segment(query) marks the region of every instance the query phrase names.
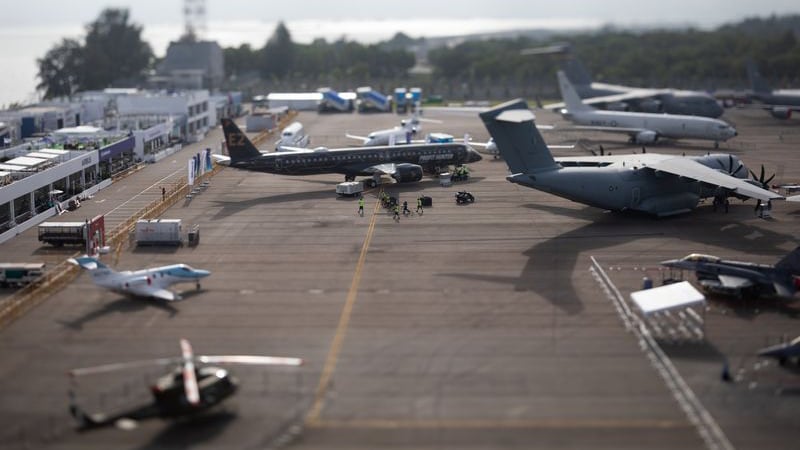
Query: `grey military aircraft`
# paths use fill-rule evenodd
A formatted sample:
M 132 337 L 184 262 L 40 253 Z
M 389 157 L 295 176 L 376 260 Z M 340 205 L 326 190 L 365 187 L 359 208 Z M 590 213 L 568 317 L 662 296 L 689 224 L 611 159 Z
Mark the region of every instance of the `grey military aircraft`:
M 652 153 L 559 158 L 555 160 L 534 123 L 534 116 L 524 100 L 518 99 L 501 104 L 479 115 L 511 171 L 508 181 L 556 195 L 581 203 L 611 211 L 636 211 L 662 216 L 684 213 L 695 208 L 701 198 L 726 199 L 730 196 L 746 199 L 751 198 L 766 201 L 785 198 L 776 193 L 765 189 L 760 184 L 746 179 L 748 171 L 735 155 L 713 154 L 695 157 L 685 157 Z
M 592 76 L 578 58 L 571 53 L 571 46 L 565 43 L 550 46 L 523 50 L 522 55 L 557 54 L 564 55 L 561 67 L 585 103 L 603 109 L 704 116 L 714 118 L 720 117 L 724 111 L 713 96 L 705 92 L 673 89 L 669 88 L 642 88 L 594 82 Z M 564 107 L 563 103 L 544 105 L 545 108 L 558 110 Z
M 800 246 L 773 265 L 729 260 L 724 260 L 715 256 L 694 253 L 680 259 L 667 260 L 660 263 L 664 266 L 684 270 L 694 271 L 699 282 L 707 291 L 729 295 L 742 296 L 791 298 L 800 286 L 800 279 L 796 278 L 800 273 Z
M 218 162 L 239 169 L 271 173 L 282 175 L 309 175 L 333 173 L 343 174 L 346 181 L 352 181 L 357 175 L 368 176 L 386 174 L 391 176 L 398 182 L 413 182 L 421 180 L 424 173 L 437 175 L 450 165 L 461 165 L 482 160 L 482 156 L 468 145 L 461 143 L 441 143 L 413 144 L 398 146 L 376 146 L 335 149 L 322 148 L 308 149 L 292 149 L 286 152 L 261 153 L 231 119 L 222 119 L 222 125 L 229 156 L 213 155 Z
M 752 87 L 751 98 L 760 103 L 758 106 L 769 111 L 772 116 L 779 119 L 789 119 L 793 111 L 800 112 L 800 90 L 796 89 L 792 90 L 773 90 L 752 61 L 747 63 L 747 71 Z

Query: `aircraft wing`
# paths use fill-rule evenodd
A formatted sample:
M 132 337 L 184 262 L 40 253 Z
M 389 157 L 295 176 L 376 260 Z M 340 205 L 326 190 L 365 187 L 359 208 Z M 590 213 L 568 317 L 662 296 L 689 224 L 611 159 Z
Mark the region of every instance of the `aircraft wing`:
M 380 173 L 388 175 L 393 175 L 396 171 L 396 165 L 393 163 L 388 163 L 386 164 L 381 164 L 373 166 L 368 167 L 362 171 L 366 172 L 375 173 Z
M 669 173 L 681 177 L 691 179 L 708 184 L 722 187 L 743 196 L 765 201 L 781 199 L 786 199 L 779 194 L 759 187 L 743 179 L 737 178 L 705 166 L 689 158 L 675 157 L 656 160 L 642 166 L 654 170 Z M 642 158 L 646 155 L 638 155 Z
M 144 297 L 150 297 L 168 301 L 173 301 L 180 300 L 180 296 L 171 291 L 152 285 L 133 285 L 128 288 L 128 290 L 132 295 Z
M 592 106 L 624 102 L 632 100 L 642 100 L 651 98 L 670 92 L 668 89 L 633 89 L 624 93 L 605 96 L 593 97 L 581 99 L 584 104 Z M 566 107 L 565 103 L 561 102 L 544 105 L 543 109 L 558 110 Z
M 723 287 L 727 288 L 736 289 L 740 289 L 749 287 L 753 285 L 753 282 L 749 279 L 746 278 L 719 274 L 717 277 Z
M 360 140 L 365 143 L 365 142 L 369 141 L 369 138 L 368 137 L 355 135 L 348 133 L 346 133 L 345 136 L 352 139 Z

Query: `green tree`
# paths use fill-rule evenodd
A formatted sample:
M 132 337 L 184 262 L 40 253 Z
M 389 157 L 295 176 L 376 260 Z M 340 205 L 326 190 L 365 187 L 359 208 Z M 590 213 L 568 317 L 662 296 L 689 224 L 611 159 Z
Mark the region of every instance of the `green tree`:
M 38 76 L 41 81 L 37 84 L 37 89 L 44 91 L 44 98 L 52 98 L 72 95 L 78 90 L 82 48 L 79 42 L 73 39 L 63 39 L 61 43 L 49 50 L 43 58 L 37 59 L 39 70 Z
M 119 9 L 109 8 L 102 11 L 98 19 L 87 26 L 87 34 L 83 51 L 82 71 L 81 78 L 81 89 L 101 89 L 112 85 L 116 82 L 134 83 L 143 80 L 154 56 L 149 45 L 141 39 L 142 27 L 129 23 L 129 13 L 127 9 Z
M 292 69 L 295 51 L 294 44 L 291 39 L 289 31 L 283 22 L 279 22 L 272 36 L 268 41 L 262 50 L 261 61 L 261 74 L 266 78 L 274 77 L 277 78 L 284 78 Z

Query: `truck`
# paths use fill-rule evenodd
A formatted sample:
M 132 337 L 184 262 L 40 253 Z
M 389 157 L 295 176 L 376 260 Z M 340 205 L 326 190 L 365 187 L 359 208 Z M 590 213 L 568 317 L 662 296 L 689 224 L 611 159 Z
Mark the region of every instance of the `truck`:
M 181 219 L 154 219 L 150 220 L 144 219 L 136 221 L 135 228 L 135 239 L 137 246 L 152 245 L 182 245 L 181 223 Z
M 357 196 L 363 192 L 364 186 L 362 182 L 351 181 L 353 182 L 347 182 L 339 183 L 336 187 L 336 193 L 341 196 Z
M 88 219 L 81 222 L 44 222 L 38 225 L 38 240 L 52 245 L 58 247 L 65 245 L 82 245 L 86 247 L 86 254 L 93 254 L 97 249 L 105 245 L 104 216 L 100 215 L 90 220 Z
M 21 287 L 37 280 L 44 273 L 45 263 L 0 263 L 0 286 L 5 287 Z

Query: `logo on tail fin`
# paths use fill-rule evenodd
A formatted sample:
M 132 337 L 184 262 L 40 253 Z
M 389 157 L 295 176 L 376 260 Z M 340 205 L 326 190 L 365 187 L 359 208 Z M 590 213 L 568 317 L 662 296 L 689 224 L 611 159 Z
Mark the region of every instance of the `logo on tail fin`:
M 229 155 L 231 159 L 231 163 L 234 164 L 239 161 L 248 160 L 261 156 L 261 154 L 258 150 L 247 137 L 231 119 L 222 118 L 221 122 Z

